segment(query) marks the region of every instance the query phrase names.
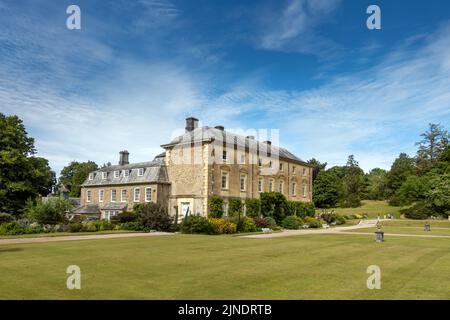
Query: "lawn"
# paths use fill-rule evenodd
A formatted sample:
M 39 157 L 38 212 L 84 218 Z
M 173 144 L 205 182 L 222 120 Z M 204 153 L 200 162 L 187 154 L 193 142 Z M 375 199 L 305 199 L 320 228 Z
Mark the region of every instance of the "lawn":
M 49 233 L 27 234 L 7 236 L 0 235 L 0 239 L 5 239 L 26 238 L 32 238 L 49 237 L 70 236 L 96 235 L 107 234 L 114 234 L 129 233 L 133 233 L 137 231 L 119 230 L 104 230 L 106 231 L 88 232 L 76 232 L 78 233 L 70 232 L 55 232 Z
M 152 237 L 102 240 L 87 240 L 0 246 L 0 298 L 5 299 L 433 299 L 450 299 L 450 239 L 402 238 L 391 238 L 385 243 L 375 243 L 372 237 L 361 235 L 327 235 L 323 234 L 269 239 L 253 239 L 228 236 L 177 235 L 169 237 Z M 370 290 L 366 288 L 366 270 L 369 265 L 378 265 L 381 269 L 382 290 Z M 67 290 L 66 285 L 66 267 L 74 264 L 81 267 L 81 290 Z
M 393 215 L 397 218 L 401 217 L 399 211 L 403 207 L 398 207 L 390 206 L 386 201 L 364 200 L 362 202 L 362 206 L 355 208 L 338 208 L 326 209 L 324 210 L 329 211 L 333 210 L 338 214 L 343 215 L 347 215 L 349 216 L 355 214 L 361 214 L 359 215 L 367 214 L 369 218 L 377 218 L 379 214 L 383 219 L 383 216 L 389 213 Z M 315 213 L 322 213 L 323 209 L 317 209 Z

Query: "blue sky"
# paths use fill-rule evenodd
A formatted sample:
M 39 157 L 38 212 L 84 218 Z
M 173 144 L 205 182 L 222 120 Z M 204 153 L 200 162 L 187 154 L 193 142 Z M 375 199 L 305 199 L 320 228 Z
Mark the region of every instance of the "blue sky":
M 38 155 L 48 158 L 52 167 L 58 173 L 70 160 L 116 163 L 120 149 L 129 149 L 132 162 L 150 160 L 162 150 L 159 146 L 184 129 L 184 117 L 192 115 L 200 119 L 203 125 L 222 125 L 235 131 L 241 129 L 279 129 L 280 143 L 305 160 L 314 157 L 330 165 L 343 165 L 349 154 L 354 154 L 364 171 L 376 167 L 388 168 L 399 152 L 416 153 L 414 144 L 430 122 L 437 122 L 450 129 L 450 2 L 442 0 L 414 1 L 305 0 L 287 1 L 167 1 L 163 0 L 67 1 L 20 1 L 0 0 L 0 111 L 7 114 L 16 114 L 24 119 L 28 132 L 35 138 Z M 371 3 L 381 6 L 382 30 L 366 29 L 366 9 Z M 81 7 L 81 30 L 68 30 L 66 9 L 72 3 Z

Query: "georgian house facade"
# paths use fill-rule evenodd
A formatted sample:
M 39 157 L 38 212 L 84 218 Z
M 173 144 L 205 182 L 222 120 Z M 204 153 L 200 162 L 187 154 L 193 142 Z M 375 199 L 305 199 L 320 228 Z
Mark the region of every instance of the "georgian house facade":
M 208 215 L 208 202 L 211 196 L 221 196 L 224 200 L 224 211 L 228 211 L 228 199 L 233 198 L 240 198 L 244 204 L 247 198 L 259 198 L 260 192 L 281 192 L 287 199 L 297 201 L 312 201 L 312 173 L 313 167 L 283 148 L 274 145 L 269 141 L 258 141 L 252 136 L 243 136 L 228 132 L 222 126 L 210 127 L 198 127 L 198 119 L 190 117 L 186 119 L 186 129 L 184 134 L 163 145 L 165 151 L 150 162 L 130 164 L 128 160 L 129 156 L 128 151 L 121 151 L 118 165 L 106 167 L 91 173 L 82 185 L 81 206 L 76 213 L 93 214 L 105 220 L 120 212 L 131 211 L 135 203 L 155 202 L 167 207 L 168 213 L 181 219 L 187 214 Z

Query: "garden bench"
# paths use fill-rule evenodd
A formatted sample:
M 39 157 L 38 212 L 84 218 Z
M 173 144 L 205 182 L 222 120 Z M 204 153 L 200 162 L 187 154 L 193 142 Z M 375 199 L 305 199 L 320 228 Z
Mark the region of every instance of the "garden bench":
M 262 228 L 262 232 L 264 233 L 268 233 L 272 231 L 271 230 L 270 228 Z
M 322 226 L 324 229 L 328 229 L 329 227 L 329 225 L 327 224 L 322 224 Z
M 301 227 L 305 229 L 309 228 L 309 224 L 305 223 L 305 224 Z

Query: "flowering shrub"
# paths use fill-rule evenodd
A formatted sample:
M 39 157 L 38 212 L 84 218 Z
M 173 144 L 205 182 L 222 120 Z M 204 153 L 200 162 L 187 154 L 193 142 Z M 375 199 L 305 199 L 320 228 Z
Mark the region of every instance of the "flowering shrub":
M 287 216 L 287 217 L 283 219 L 282 224 L 283 228 L 288 229 L 300 229 L 298 228 L 302 225 L 302 221 L 299 217 L 293 216 Z
M 258 230 L 257 226 L 252 218 L 246 216 L 241 219 L 241 220 L 239 231 L 244 232 L 254 232 Z
M 265 228 L 269 228 L 269 223 L 266 218 L 258 217 L 253 217 L 253 219 L 256 225 L 259 229 Z
M 307 216 L 304 217 L 304 222 L 308 224 L 310 228 L 321 228 L 322 224 L 321 223 L 318 219 Z
M 229 234 L 236 233 L 237 228 L 236 224 L 227 220 L 220 218 L 210 218 L 209 221 L 212 225 L 213 224 L 216 230 L 216 233 L 221 234 Z

